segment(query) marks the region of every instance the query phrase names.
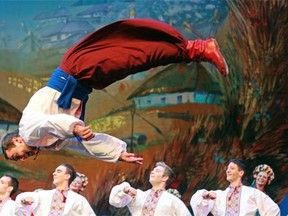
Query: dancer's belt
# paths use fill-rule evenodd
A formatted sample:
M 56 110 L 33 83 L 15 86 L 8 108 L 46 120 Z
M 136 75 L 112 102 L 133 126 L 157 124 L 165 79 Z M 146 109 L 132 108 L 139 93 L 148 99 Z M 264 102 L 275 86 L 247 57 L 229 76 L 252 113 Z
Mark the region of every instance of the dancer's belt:
M 92 92 L 92 88 L 84 85 L 82 84 L 76 79 L 62 70 L 58 67 L 53 73 L 50 78 L 49 83 L 48 81 L 47 86 L 61 92 L 60 96 L 57 101 L 58 106 L 64 109 L 70 109 L 72 100 L 72 98 L 75 98 L 83 101 L 83 106 L 81 115 L 80 119 L 84 121 L 85 109 L 85 105 L 88 99 L 88 95 Z

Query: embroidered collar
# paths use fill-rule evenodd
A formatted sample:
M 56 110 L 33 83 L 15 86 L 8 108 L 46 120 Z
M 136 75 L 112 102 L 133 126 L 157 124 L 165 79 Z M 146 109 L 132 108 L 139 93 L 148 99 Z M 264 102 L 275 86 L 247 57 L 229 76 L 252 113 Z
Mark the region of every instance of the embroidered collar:
M 152 188 L 151 190 L 155 197 L 157 197 L 161 196 L 162 192 L 163 194 L 164 189 L 159 189 L 155 190 Z
M 237 186 L 231 186 L 230 184 L 229 188 L 228 197 L 227 195 L 229 201 L 230 199 L 231 201 L 231 197 L 236 195 L 236 194 L 240 193 L 242 186 L 242 184 Z
M 62 202 L 65 203 L 66 203 L 67 196 L 68 194 L 69 188 L 63 189 L 65 190 L 59 190 L 57 187 L 56 192 L 56 193 L 61 194 L 62 198 Z
M 156 190 L 152 188 L 151 190 L 154 192 L 158 192 L 156 193 L 162 192 L 165 190 L 163 189 L 158 189 Z
M 229 188 L 230 190 L 233 189 L 237 189 L 235 188 L 239 189 L 244 185 L 241 184 L 236 186 L 231 186 L 230 184 Z

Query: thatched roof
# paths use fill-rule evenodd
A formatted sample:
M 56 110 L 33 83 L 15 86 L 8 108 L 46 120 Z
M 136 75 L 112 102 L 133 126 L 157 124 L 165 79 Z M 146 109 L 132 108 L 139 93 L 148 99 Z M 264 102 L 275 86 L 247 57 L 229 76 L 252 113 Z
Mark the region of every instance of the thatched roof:
M 222 95 L 221 87 L 217 81 L 213 79 L 213 78 L 205 68 L 205 67 L 198 63 L 192 63 L 190 64 L 183 63 L 179 64 L 172 64 L 165 68 L 149 79 L 145 82 L 128 97 L 128 99 L 135 97 L 144 96 L 149 94 L 182 92 L 199 90 Z
M 18 123 L 21 117 L 21 112 L 13 106 L 1 98 L 0 99 L 0 123 Z

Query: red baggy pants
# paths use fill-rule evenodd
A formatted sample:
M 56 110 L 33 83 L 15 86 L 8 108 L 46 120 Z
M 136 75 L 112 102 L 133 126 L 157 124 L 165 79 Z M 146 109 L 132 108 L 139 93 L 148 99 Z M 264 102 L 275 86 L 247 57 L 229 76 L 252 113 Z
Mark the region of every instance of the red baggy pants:
M 157 66 L 180 62 L 190 62 L 188 51 L 186 49 L 188 41 L 178 30 L 163 22 L 147 19 L 130 19 L 115 22 L 99 29 L 89 35 L 72 47 L 65 53 L 62 61 L 59 67 L 70 75 L 74 76 L 77 80 L 86 85 L 95 89 L 102 89 L 116 81 L 122 79 L 131 74 L 144 71 Z

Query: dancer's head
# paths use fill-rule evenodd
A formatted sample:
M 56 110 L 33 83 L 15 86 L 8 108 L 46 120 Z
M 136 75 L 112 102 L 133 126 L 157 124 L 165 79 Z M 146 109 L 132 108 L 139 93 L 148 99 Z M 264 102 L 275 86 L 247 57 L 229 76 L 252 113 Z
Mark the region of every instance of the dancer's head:
M 150 174 L 150 178 L 149 180 L 152 185 L 152 186 L 162 184 L 166 187 L 166 185 L 167 185 L 171 182 L 174 177 L 174 173 L 172 169 L 164 162 L 157 162 L 154 169 L 152 170 Z
M 242 183 L 242 180 L 245 174 L 246 166 L 244 161 L 239 159 L 231 159 L 229 162 L 229 163 L 226 170 L 226 179 L 232 184 L 238 184 Z
M 3 198 L 3 196 L 10 197 L 15 193 L 17 192 L 19 186 L 19 182 L 17 178 L 10 174 L 4 174 L 0 179 L 0 194 Z
M 77 193 L 81 193 L 86 188 L 88 184 L 88 177 L 85 175 L 81 173 L 77 172 L 76 175 L 75 179 L 74 179 L 70 185 L 70 189 L 75 192 Z
M 64 189 L 69 187 L 69 186 L 74 179 L 75 179 L 76 175 L 75 169 L 69 164 L 62 164 L 58 166 L 53 173 L 53 184 Z
M 36 156 L 34 158 L 35 160 L 39 152 L 39 148 L 30 146 L 24 141 L 22 137 L 19 136 L 18 130 L 17 130 L 10 133 L 3 137 L 1 144 L 2 149 L 4 157 L 8 160 L 19 161 L 19 160 L 24 161 L 29 157 L 34 156 Z
M 273 170 L 269 165 L 265 164 L 261 164 L 256 167 L 255 168 L 253 172 L 253 176 L 254 180 L 253 186 L 257 187 L 256 188 L 264 190 L 264 187 L 267 185 L 271 184 L 271 183 L 275 177 Z

